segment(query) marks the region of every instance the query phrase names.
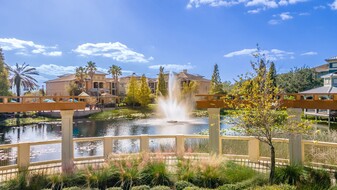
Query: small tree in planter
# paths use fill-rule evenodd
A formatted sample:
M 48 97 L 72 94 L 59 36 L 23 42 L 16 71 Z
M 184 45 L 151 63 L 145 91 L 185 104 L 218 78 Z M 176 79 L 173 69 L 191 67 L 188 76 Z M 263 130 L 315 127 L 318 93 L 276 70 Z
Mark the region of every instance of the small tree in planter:
M 270 184 L 274 184 L 275 170 L 275 148 L 273 140 L 277 134 L 301 133 L 308 131 L 310 125 L 289 119 L 287 112 L 282 109 L 280 100 L 278 97 L 279 90 L 275 84 L 275 74 L 274 65 L 271 63 L 272 69 L 267 70 L 267 65 L 269 65 L 270 61 L 266 59 L 264 55 L 261 55 L 259 49 L 255 55 L 257 61 L 251 63 L 254 72 L 249 75 L 240 78 L 233 90 L 233 95 L 241 98 L 236 98 L 231 106 L 239 111 L 234 113 L 237 117 L 233 120 L 236 124 L 236 130 L 241 133 L 251 136 L 255 136 L 259 141 L 265 143 L 269 146 L 270 150 L 271 165 L 270 170 Z

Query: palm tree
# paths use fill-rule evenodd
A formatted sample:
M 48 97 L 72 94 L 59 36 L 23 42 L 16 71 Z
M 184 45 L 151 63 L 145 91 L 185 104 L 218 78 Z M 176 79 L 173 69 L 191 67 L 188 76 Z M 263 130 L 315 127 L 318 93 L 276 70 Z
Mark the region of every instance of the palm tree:
M 116 95 L 120 94 L 119 93 L 118 90 L 119 92 L 118 85 L 118 77 L 122 75 L 122 71 L 121 67 L 120 67 L 116 65 L 112 65 L 111 67 L 110 65 L 109 71 L 109 75 L 110 73 L 113 77 L 115 82 Z
M 83 90 L 85 79 L 87 78 L 87 73 L 86 68 L 85 68 L 81 66 L 79 67 L 77 67 L 76 70 L 76 75 L 75 73 L 76 80 L 78 83 L 81 90 L 82 92 Z
M 89 76 L 91 80 L 91 84 L 92 88 L 94 87 L 93 84 L 93 77 L 97 69 L 96 64 L 95 62 L 89 61 L 88 63 L 87 61 L 86 70 L 86 71 Z
M 37 83 L 38 83 L 36 79 L 32 76 L 35 75 L 39 75 L 38 70 L 37 72 L 36 68 L 29 67 L 29 64 L 24 63 L 21 65 L 20 66 L 17 62 L 15 68 L 9 67 L 8 65 L 8 68 L 11 73 L 10 82 L 12 86 L 12 87 L 16 87 L 16 92 L 17 96 L 20 96 L 21 94 L 21 87 L 23 87 L 25 89 L 31 90 L 36 89 L 34 88 L 38 86 Z

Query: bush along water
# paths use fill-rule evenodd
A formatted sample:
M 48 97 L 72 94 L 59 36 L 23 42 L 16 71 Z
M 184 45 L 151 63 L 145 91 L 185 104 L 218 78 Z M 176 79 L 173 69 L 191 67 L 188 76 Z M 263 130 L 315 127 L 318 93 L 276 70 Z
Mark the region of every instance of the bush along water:
M 186 159 L 180 158 L 176 165 L 171 165 L 168 167 L 167 163 L 163 157 L 149 157 L 145 155 L 140 156 L 122 157 L 115 156 L 106 163 L 97 167 L 88 167 L 84 169 L 78 170 L 71 174 L 66 174 L 46 175 L 42 173 L 21 172 L 14 178 L 6 182 L 0 183 L 0 190 L 35 190 L 46 189 L 53 190 L 72 189 L 91 190 L 95 189 L 100 190 L 167 190 L 171 189 L 178 190 L 204 190 L 208 189 L 227 190 L 239 190 L 243 189 L 252 190 L 277 190 L 281 189 L 290 190 L 296 189 L 303 190 L 311 190 L 336 189 L 336 187 L 331 187 L 331 175 L 327 172 L 323 170 L 303 167 L 301 166 L 286 166 L 277 168 L 276 173 L 276 184 L 272 186 L 268 186 L 268 179 L 267 174 L 260 173 L 252 169 L 230 161 L 223 160 L 217 157 L 213 157 L 206 159 Z

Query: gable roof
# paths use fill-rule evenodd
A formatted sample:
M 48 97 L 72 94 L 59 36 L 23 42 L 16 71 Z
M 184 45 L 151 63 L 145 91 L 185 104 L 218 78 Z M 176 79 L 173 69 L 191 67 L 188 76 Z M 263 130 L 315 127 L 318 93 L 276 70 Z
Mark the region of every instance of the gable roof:
M 63 75 L 56 79 L 46 81 L 45 83 L 54 82 L 59 82 L 74 81 L 76 79 L 75 74 L 66 74 L 68 75 Z

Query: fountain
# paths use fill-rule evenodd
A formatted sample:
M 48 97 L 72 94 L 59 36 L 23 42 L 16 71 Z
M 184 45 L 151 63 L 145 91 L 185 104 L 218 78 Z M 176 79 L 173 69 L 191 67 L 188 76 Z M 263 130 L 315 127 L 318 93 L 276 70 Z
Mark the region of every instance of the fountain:
M 172 72 L 169 73 L 168 86 L 168 97 L 160 97 L 158 101 L 159 113 L 160 111 L 161 115 L 166 122 L 171 123 L 175 123 L 189 120 L 189 114 L 188 116 L 189 108 L 188 104 L 187 102 L 180 99 L 180 86 L 176 78 Z

